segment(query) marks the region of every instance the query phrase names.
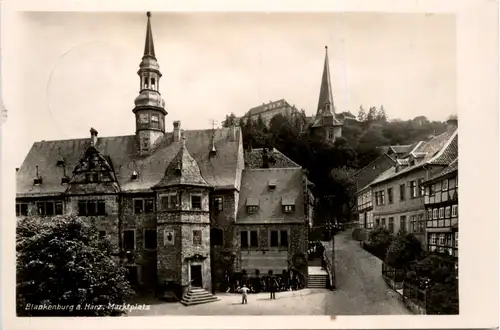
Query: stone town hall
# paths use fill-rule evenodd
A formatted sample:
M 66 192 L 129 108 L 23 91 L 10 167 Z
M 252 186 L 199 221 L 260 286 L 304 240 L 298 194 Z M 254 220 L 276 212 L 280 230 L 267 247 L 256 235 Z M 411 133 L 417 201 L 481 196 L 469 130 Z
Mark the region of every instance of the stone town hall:
M 241 272 L 244 268 L 249 274 L 259 270 L 263 275 L 272 269 L 277 274 L 286 269 L 299 268 L 307 278 L 307 261 L 302 262 L 307 251 L 307 233 L 312 221 L 313 197 L 309 189 L 311 185 L 301 167 L 276 150 L 243 150 L 242 137 L 239 127 L 202 130 L 182 130 L 180 121 L 173 121 L 173 130 L 167 131 L 165 102 L 159 91 L 159 83 L 162 76 L 155 53 L 149 12 L 145 48 L 139 70 L 140 91 L 132 111 L 135 117 L 136 131 L 134 135 L 107 137 L 100 137 L 92 127 L 89 138 L 35 142 L 17 173 L 16 213 L 18 217 L 46 217 L 65 214 L 75 214 L 94 222 L 100 231 L 100 235 L 108 237 L 129 272 L 129 278 L 135 285 L 150 287 L 168 281 L 181 286 L 191 285 L 209 290 L 220 282 L 226 272 Z M 324 74 L 321 94 L 325 100 L 326 114 L 331 116 L 331 92 L 328 78 Z M 318 119 L 315 128 L 319 127 L 322 121 Z

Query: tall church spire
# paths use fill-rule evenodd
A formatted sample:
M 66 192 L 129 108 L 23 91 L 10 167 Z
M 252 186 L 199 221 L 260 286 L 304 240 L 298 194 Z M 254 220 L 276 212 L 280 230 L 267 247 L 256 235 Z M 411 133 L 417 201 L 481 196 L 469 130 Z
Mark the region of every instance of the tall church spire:
M 148 21 L 147 22 L 147 27 L 145 45 L 144 53 L 144 57 L 151 57 L 156 59 L 155 54 L 153 38 L 152 33 L 151 24 L 150 20 L 151 14 L 150 12 L 147 12 Z
M 325 106 L 328 102 L 333 110 L 334 106 L 331 84 L 330 77 L 329 65 L 328 52 L 328 48 L 329 47 L 325 46 L 325 56 L 324 65 L 321 83 L 319 99 L 317 109 L 317 115 L 320 115 Z

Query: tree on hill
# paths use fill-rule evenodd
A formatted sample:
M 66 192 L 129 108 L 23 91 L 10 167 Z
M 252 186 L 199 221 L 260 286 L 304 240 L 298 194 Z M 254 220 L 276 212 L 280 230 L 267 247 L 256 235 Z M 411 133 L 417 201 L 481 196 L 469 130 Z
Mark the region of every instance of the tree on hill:
M 378 110 L 376 116 L 376 121 L 379 122 L 387 122 L 387 118 L 385 110 L 383 106 L 383 104 Z
M 236 124 L 236 117 L 234 113 L 229 114 L 231 115 L 226 115 L 226 117 L 222 124 L 223 127 L 228 127 L 232 126 Z
M 359 109 L 358 116 L 358 120 L 361 122 L 365 121 L 367 119 L 367 115 L 365 110 L 364 109 L 362 105 L 361 105 Z
M 134 292 L 126 278 L 126 270 L 113 260 L 111 243 L 106 239 L 99 237 L 97 228 L 75 216 L 57 216 L 51 219 L 28 218 L 18 221 L 16 242 L 17 260 L 17 312 L 19 316 L 96 316 L 119 315 L 125 311 L 116 308 L 110 308 L 109 304 L 123 305 Z M 64 306 L 56 310 L 38 310 L 27 307 L 41 305 Z M 102 309 L 92 309 L 84 308 L 85 304 L 96 306 L 101 305 L 107 307 Z
M 386 252 L 385 261 L 389 266 L 399 269 L 408 269 L 413 262 L 421 257 L 422 253 L 422 249 L 421 244 L 416 237 L 412 234 L 404 231 L 400 231 L 392 241 Z
M 330 173 L 332 181 L 332 189 L 334 189 L 335 203 L 337 214 L 343 219 L 350 222 L 356 203 L 356 180 L 354 176 L 356 170 L 345 166 L 332 169 Z

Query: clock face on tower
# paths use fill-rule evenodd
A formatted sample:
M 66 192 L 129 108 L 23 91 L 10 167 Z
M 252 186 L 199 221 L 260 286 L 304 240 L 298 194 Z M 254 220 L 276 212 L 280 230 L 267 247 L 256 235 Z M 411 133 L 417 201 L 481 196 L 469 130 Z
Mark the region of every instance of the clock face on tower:
M 140 114 L 139 117 L 139 122 L 142 123 L 148 123 L 149 120 L 148 115 L 149 114 Z

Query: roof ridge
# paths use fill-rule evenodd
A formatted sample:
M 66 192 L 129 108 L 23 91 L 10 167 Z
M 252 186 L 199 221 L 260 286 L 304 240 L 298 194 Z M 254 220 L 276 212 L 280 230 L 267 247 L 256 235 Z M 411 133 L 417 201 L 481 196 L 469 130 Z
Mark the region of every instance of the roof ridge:
M 458 129 L 456 129 L 451 136 L 447 141 L 445 145 L 444 145 L 432 158 L 425 162 L 426 164 L 430 163 L 434 161 L 442 155 L 452 142 L 455 137 L 458 133 Z M 446 132 L 444 133 L 449 133 L 447 132 Z
M 378 160 L 384 156 L 388 157 L 391 161 L 395 162 L 395 161 L 391 156 L 386 153 L 384 153 L 378 157 L 362 168 L 356 172 L 354 173 L 354 177 L 355 176 Z

